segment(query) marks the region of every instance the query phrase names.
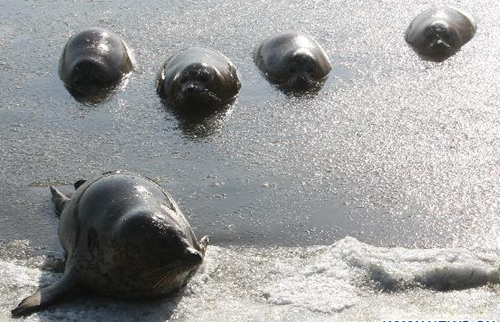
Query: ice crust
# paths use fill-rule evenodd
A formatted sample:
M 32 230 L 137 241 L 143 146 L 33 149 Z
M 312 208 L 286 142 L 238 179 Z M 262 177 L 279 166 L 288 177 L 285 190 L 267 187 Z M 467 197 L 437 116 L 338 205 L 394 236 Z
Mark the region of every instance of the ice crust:
M 51 321 L 58 318 L 67 321 L 120 321 L 134 319 L 145 321 L 246 321 L 292 321 L 299 316 L 305 321 L 340 320 L 350 316 L 359 319 L 387 319 L 394 315 L 401 319 L 403 314 L 413 313 L 412 317 L 449 318 L 459 313 L 462 318 L 480 315 L 485 318 L 491 318 L 498 313 L 498 290 L 500 254 L 494 251 L 455 249 L 415 249 L 375 247 L 347 237 L 331 245 L 300 248 L 209 247 L 205 263 L 200 270 L 181 291 L 166 298 L 150 301 L 126 301 L 102 298 L 94 294 L 76 294 L 66 301 L 27 318 L 28 321 Z M 35 290 L 38 285 L 50 285 L 62 275 L 46 268 L 58 258 L 45 257 L 45 263 L 41 264 L 40 255 L 30 255 L 29 246 L 23 243 L 17 243 L 18 250 L 7 253 L 1 250 L 0 273 L 2 281 L 0 288 L 1 303 L 0 321 L 12 321 L 9 312 L 21 299 Z M 428 302 L 432 300 L 440 305 L 435 307 Z

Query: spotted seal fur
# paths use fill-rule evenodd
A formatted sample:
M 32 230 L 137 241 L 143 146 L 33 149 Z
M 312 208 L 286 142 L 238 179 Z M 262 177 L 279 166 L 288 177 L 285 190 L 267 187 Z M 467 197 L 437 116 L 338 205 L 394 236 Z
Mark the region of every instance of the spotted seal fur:
M 198 241 L 190 226 L 172 197 L 156 183 L 149 179 L 140 175 L 121 171 L 112 171 L 90 181 L 79 181 L 75 184 L 76 192 L 70 197 L 51 187 L 56 213 L 60 213 L 59 238 L 67 257 L 64 274 L 60 280 L 53 285 L 40 289 L 25 299 L 12 311 L 12 315 L 19 316 L 40 310 L 58 301 L 62 300 L 71 292 L 81 287 L 110 297 L 140 299 L 158 297 L 172 292 L 180 288 L 186 281 L 189 275 L 199 267 L 203 260 L 208 241 L 206 236 Z

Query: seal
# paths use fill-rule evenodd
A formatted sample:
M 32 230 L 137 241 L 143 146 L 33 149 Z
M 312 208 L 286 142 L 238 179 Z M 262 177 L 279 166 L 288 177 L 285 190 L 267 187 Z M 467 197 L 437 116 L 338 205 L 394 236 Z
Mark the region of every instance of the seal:
M 157 76 L 157 92 L 160 97 L 175 107 L 183 109 L 188 109 L 200 111 L 211 111 L 220 107 L 226 106 L 234 101 L 241 87 L 241 84 L 235 67 L 226 56 L 214 50 L 200 47 L 193 47 L 184 50 L 174 55 L 165 62 L 161 67 Z
M 88 28 L 74 35 L 69 39 L 64 48 L 59 63 L 59 76 L 68 89 L 81 94 L 88 94 L 97 92 L 107 86 L 113 85 L 117 83 L 130 73 L 134 69 L 134 65 L 131 53 L 128 46 L 119 36 L 112 32 L 99 28 Z
M 197 269 L 203 260 L 208 241 L 206 236 L 198 241 L 190 226 L 172 197 L 156 183 L 141 175 L 119 171 L 107 172 L 92 181 L 79 181 L 75 183 L 76 192 L 70 198 L 51 186 L 56 212 L 60 214 L 59 237 L 62 247 L 68 253 L 63 277 L 53 285 L 41 289 L 25 299 L 11 312 L 13 316 L 22 316 L 42 309 L 66 297 L 66 295 L 80 287 L 111 297 L 138 299 L 158 297 L 172 292 L 183 286 L 189 275 Z
M 443 61 L 456 53 L 465 44 L 473 38 L 477 29 L 477 25 L 473 17 L 468 13 L 449 7 L 440 7 L 438 8 L 432 8 L 422 12 L 411 22 L 406 31 L 405 39 L 422 58 L 433 61 Z
M 291 31 L 275 35 L 265 40 L 259 47 L 254 56 L 255 63 L 267 79 L 274 83 L 280 85 L 286 90 L 297 91 L 308 90 L 322 85 L 332 67 L 328 57 L 326 53 L 320 44 L 310 36 L 304 33 Z

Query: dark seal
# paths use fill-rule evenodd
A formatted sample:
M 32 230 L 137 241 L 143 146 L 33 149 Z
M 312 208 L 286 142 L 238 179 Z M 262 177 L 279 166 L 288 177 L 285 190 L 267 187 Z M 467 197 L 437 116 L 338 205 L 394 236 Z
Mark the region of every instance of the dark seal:
M 157 92 L 160 97 L 177 108 L 203 111 L 205 110 L 209 111 L 224 106 L 233 102 L 239 92 L 241 86 L 235 66 L 222 54 L 211 49 L 198 47 L 193 47 L 175 54 L 162 65 L 157 76 Z
M 79 94 L 90 94 L 98 92 L 104 88 L 118 83 L 134 69 L 134 63 L 128 46 L 119 36 L 112 32 L 99 28 L 90 28 L 82 31 L 74 35 L 69 39 L 64 48 L 59 63 L 59 76 L 69 90 Z
M 450 7 L 441 7 L 439 8 L 431 8 L 421 13 L 411 22 L 406 31 L 406 40 L 422 58 L 433 61 L 443 61 L 459 51 L 462 46 L 472 39 L 476 31 L 477 26 L 473 17 L 469 14 Z
M 56 212 L 60 213 L 59 236 L 61 244 L 68 256 L 63 277 L 53 285 L 41 289 L 21 302 L 11 313 L 15 316 L 27 315 L 65 298 L 72 291 L 81 287 L 110 297 L 140 299 L 162 296 L 178 289 L 185 283 L 190 273 L 196 270 L 203 260 L 208 238 L 204 237 L 199 242 L 184 216 L 171 196 L 152 180 L 136 174 L 115 171 L 106 173 L 100 177 L 91 181 L 79 181 L 75 183 L 76 190 L 71 199 L 51 186 Z
M 275 35 L 263 42 L 255 53 L 254 58 L 256 64 L 265 76 L 273 83 L 280 85 L 285 90 L 297 91 L 308 90 L 322 85 L 332 67 L 328 57 L 321 45 L 309 35 L 299 32 L 287 32 Z

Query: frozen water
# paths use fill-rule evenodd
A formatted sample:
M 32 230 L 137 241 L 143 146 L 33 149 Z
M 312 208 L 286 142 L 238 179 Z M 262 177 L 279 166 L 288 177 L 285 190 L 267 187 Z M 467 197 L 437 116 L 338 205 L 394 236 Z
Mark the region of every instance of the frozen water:
M 500 307 L 497 303 L 500 256 L 499 252 L 458 249 L 413 249 L 377 247 L 362 243 L 353 238 L 345 238 L 329 246 L 258 248 L 243 246 L 230 248 L 215 246 L 209 247 L 204 265 L 181 291 L 167 298 L 141 302 L 106 299 L 90 294 L 76 294 L 62 303 L 29 317 L 29 321 L 52 321 L 59 318 L 68 321 L 121 321 L 140 317 L 141 321 L 293 321 L 300 317 L 305 321 L 339 321 L 351 318 L 357 321 L 382 320 L 393 318 L 495 318 L 500 312 Z M 36 289 L 37 284 L 50 285 L 61 275 L 42 268 L 55 258 L 47 258 L 43 266 L 31 253 L 21 251 L 30 248 L 22 244 L 16 246 L 19 252 L 26 254 L 15 260 L 13 256 L 0 260 L 2 309 L 3 319 L 9 320 L 9 311 L 25 296 Z
M 152 177 L 169 190 L 181 206 L 197 234 L 211 236 L 205 271 L 195 276 L 181 294 L 148 303 L 131 303 L 83 294 L 25 320 L 108 321 L 377 321 L 387 319 L 492 319 L 500 317 L 498 277 L 500 174 L 500 73 L 498 53 L 500 46 L 500 3 L 496 0 L 465 0 L 448 3 L 471 12 L 479 22 L 477 34 L 462 50 L 445 62 L 437 64 L 421 61 L 403 40 L 407 25 L 420 11 L 443 2 L 422 0 L 280 1 L 171 0 L 131 1 L 1 0 L 0 11 L 0 237 L 9 242 L 0 255 L 0 320 L 10 320 L 9 310 L 39 285 L 45 285 L 60 277 L 61 257 L 48 185 L 59 185 L 68 192 L 73 181 L 122 167 Z M 235 63 L 242 81 L 242 90 L 233 108 L 219 118 L 203 124 L 186 124 L 160 102 L 153 85 L 160 63 L 176 52 L 189 46 L 206 46 L 219 50 Z M 71 97 L 56 74 L 59 55 L 69 36 L 88 26 L 108 27 L 126 39 L 136 55 L 138 68 L 115 96 L 99 104 L 82 104 Z M 334 67 L 323 89 L 316 96 L 288 97 L 264 80 L 252 60 L 252 52 L 262 39 L 286 29 L 308 32 L 323 45 Z

